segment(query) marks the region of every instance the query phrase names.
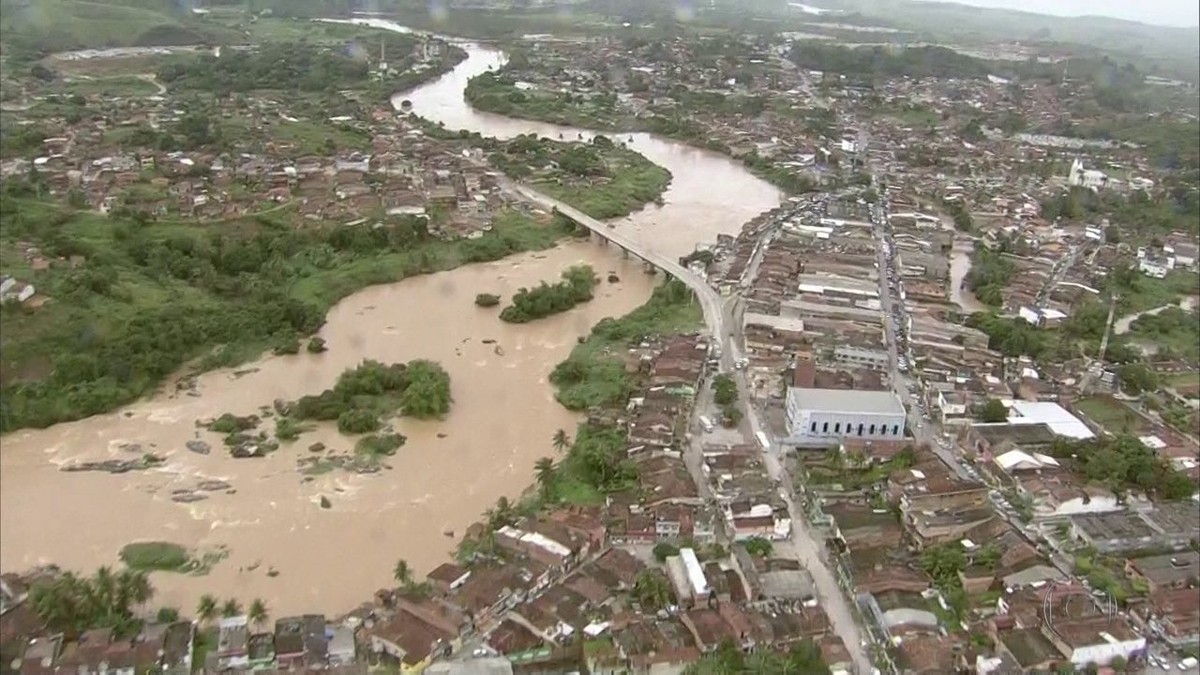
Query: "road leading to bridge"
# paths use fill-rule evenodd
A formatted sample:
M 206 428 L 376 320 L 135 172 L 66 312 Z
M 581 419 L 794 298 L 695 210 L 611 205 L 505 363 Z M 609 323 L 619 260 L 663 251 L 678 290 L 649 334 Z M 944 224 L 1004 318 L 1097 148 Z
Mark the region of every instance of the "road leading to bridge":
M 708 330 L 718 343 L 724 343 L 727 339 L 720 295 L 700 277 L 668 257 L 645 248 L 605 223 L 589 216 L 576 208 L 537 191 L 528 186 L 503 180 L 502 186 L 545 208 L 555 210 L 580 225 L 684 283 L 693 291 L 701 305 Z M 729 349 L 722 349 L 722 366 L 728 357 Z

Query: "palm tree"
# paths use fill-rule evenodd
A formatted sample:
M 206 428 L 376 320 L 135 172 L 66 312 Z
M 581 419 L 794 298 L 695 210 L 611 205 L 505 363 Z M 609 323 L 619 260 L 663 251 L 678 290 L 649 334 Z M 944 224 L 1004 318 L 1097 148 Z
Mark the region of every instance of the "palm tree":
M 401 559 L 396 562 L 393 573 L 395 581 L 405 587 L 409 586 L 412 582 L 412 572 L 406 560 Z
M 202 623 L 208 623 L 217 617 L 218 611 L 216 598 L 210 594 L 204 594 L 199 598 L 197 609 L 197 615 Z
M 266 622 L 268 618 L 268 610 L 264 601 L 259 598 L 255 598 L 251 603 L 248 610 L 248 618 L 251 623 L 258 625 Z
M 513 509 L 507 497 L 502 496 L 498 500 L 494 508 L 488 509 L 485 513 L 485 517 L 488 521 L 489 530 L 496 530 L 513 523 L 515 519 Z
M 535 463 L 536 479 L 541 489 L 543 498 L 548 498 L 552 491 L 557 477 L 556 471 L 552 460 L 547 457 L 539 458 Z
M 241 606 L 238 600 L 231 598 L 224 602 L 221 609 L 221 613 L 224 618 L 239 616 L 242 612 Z
M 92 578 L 90 585 L 94 601 L 101 607 L 109 607 L 118 594 L 118 580 L 109 566 L 102 566 L 97 569 Z
M 643 570 L 636 578 L 633 590 L 633 596 L 646 609 L 653 611 L 666 607 L 671 602 L 671 590 L 665 577 L 659 573 L 649 570 Z
M 154 590 L 149 581 L 148 573 L 142 571 L 127 570 L 120 573 L 117 578 L 118 595 L 122 602 L 122 606 L 128 606 L 128 604 L 144 605 L 151 600 L 154 594 Z
M 559 428 L 554 434 L 552 439 L 555 450 L 561 453 L 571 444 L 571 440 L 563 429 Z

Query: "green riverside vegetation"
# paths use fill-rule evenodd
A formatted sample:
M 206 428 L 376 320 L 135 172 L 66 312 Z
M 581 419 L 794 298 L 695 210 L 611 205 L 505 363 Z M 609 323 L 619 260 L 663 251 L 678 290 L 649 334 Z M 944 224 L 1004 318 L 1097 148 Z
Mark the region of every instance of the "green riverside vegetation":
M 145 571 L 125 570 L 115 573 L 110 568 L 102 567 L 90 577 L 80 577 L 70 571 L 49 581 L 38 582 L 31 588 L 29 598 L 30 607 L 50 629 L 77 635 L 90 628 L 111 628 L 117 636 L 129 638 L 136 634 L 142 624 L 133 612 L 139 605 L 143 605 L 153 597 L 154 590 Z
M 556 399 L 570 410 L 583 410 L 591 407 L 623 403 L 625 398 L 633 391 L 634 384 L 620 357 L 629 344 L 635 344 L 648 337 L 686 332 L 697 329 L 702 323 L 702 311 L 689 289 L 681 281 L 670 279 L 656 288 L 648 302 L 621 318 L 606 318 L 597 323 L 586 340 L 574 348 L 568 359 L 558 364 L 550 376 L 551 381 L 558 389 Z
M 155 541 L 151 542 L 137 542 L 129 544 L 123 547 L 120 553 L 120 559 L 131 569 L 145 571 L 184 571 L 190 562 L 191 557 L 187 549 L 180 545 L 169 542 Z
M 592 300 L 597 280 L 593 268 L 588 265 L 571 266 L 561 274 L 563 281 L 553 284 L 542 282 L 533 289 L 522 288 L 513 297 L 511 305 L 502 310 L 499 318 L 510 323 L 524 323 L 569 310 L 578 304 Z
M 382 216 L 380 228 L 323 226 L 299 230 L 265 216 L 201 226 L 86 213 L 30 199 L 13 190 L 11 180 L 0 204 L 0 250 L 15 251 L 15 241 L 33 242 L 49 258 L 83 256 L 86 261 L 76 268 L 58 264 L 38 276 L 38 290 L 55 300 L 33 311 L 10 303 L 0 307 L 5 336 L 0 394 L 0 431 L 45 426 L 104 412 L 153 391 L 164 378 L 191 361 L 201 370 L 241 363 L 289 336 L 312 334 L 322 323 L 327 310 L 338 300 L 367 286 L 452 268 L 465 263 L 491 261 L 517 252 L 548 249 L 572 230 L 559 220 L 545 226 L 513 211 L 498 213 L 493 229 L 479 238 L 444 241 L 430 236 L 422 219 Z M 29 272 L 22 257 L 5 255 L 5 272 L 21 276 Z
M 573 205 L 593 218 L 606 219 L 624 216 L 661 197 L 671 179 L 671 173 L 637 153 L 614 144 L 612 140 L 602 135 L 595 136 L 590 144 L 564 144 L 526 135 L 516 137 L 490 156 L 488 161 L 511 177 L 531 182 L 536 188 L 559 200 Z M 548 172 L 543 167 L 556 167 L 556 171 Z
M 400 411 L 405 415 L 420 418 L 438 418 L 449 412 L 451 401 L 449 376 L 441 366 L 431 361 L 417 360 L 404 364 L 385 365 L 376 361 L 367 360 L 357 367 L 342 374 L 333 388 L 316 395 L 301 397 L 288 412 L 288 416 L 297 420 L 336 421 L 340 432 L 350 434 L 373 432 L 382 428 L 385 419 Z M 378 446 L 384 447 L 391 442 Z
M 493 307 L 499 305 L 501 301 L 500 296 L 494 294 L 484 293 L 477 294 L 474 302 L 477 306 L 484 307 Z
M 1015 265 L 1000 252 L 991 250 L 985 246 L 977 244 L 972 259 L 971 267 L 965 278 L 966 284 L 980 302 L 997 307 L 1003 304 L 1002 290 L 1009 284 L 1015 271 Z

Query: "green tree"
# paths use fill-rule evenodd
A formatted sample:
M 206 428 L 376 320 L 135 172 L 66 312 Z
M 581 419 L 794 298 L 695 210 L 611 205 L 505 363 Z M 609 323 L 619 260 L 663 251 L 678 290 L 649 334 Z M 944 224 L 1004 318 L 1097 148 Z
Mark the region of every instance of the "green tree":
M 658 542 L 653 548 L 653 554 L 656 560 L 661 563 L 665 562 L 668 557 L 672 557 L 679 554 L 679 549 L 675 546 L 666 542 Z
M 935 582 L 942 589 L 959 587 L 961 583 L 958 575 L 966 566 L 966 560 L 963 548 L 957 541 L 947 544 L 928 548 L 922 552 L 919 562 L 922 568 Z
M 256 626 L 259 626 L 267 621 L 269 617 L 268 609 L 266 604 L 261 598 L 254 598 L 250 604 L 247 615 L 250 622 Z
M 989 543 L 982 548 L 974 557 L 975 563 L 988 569 L 994 569 L 1000 561 L 1004 553 L 998 546 L 993 543 Z
M 1155 390 L 1158 386 L 1157 375 L 1143 364 L 1139 363 L 1128 363 L 1121 366 L 1118 371 L 1123 390 L 1134 395 Z
M 435 418 L 443 416 L 449 411 L 452 400 L 451 396 L 449 375 L 439 364 L 425 360 L 418 360 L 410 363 L 407 370 L 408 384 L 401 397 L 401 404 L 406 415 L 421 418 Z
M 773 545 L 771 541 L 760 537 L 751 537 L 744 542 L 743 545 L 747 552 L 754 556 L 765 558 L 770 556 L 773 551 Z
M 713 380 L 714 401 L 721 406 L 726 406 L 731 404 L 737 400 L 738 394 L 736 383 L 730 375 L 726 374 L 718 374 Z
M 515 511 L 507 497 L 502 496 L 497 501 L 496 505 L 485 513 L 489 526 L 489 530 L 494 531 L 506 526 L 511 525 L 516 521 L 516 516 Z
M 553 494 L 557 478 L 557 474 L 554 465 L 553 460 L 547 457 L 544 457 L 537 460 L 534 464 L 536 480 L 539 486 L 543 499 L 549 500 Z
M 559 428 L 554 434 L 553 439 L 553 445 L 555 450 L 561 453 L 571 444 L 571 440 L 563 429 Z
M 210 623 L 218 616 L 218 601 L 212 594 L 203 594 L 200 598 L 197 605 L 197 617 L 201 623 Z
M 394 580 L 403 587 L 407 587 L 412 583 L 413 579 L 411 570 L 406 560 L 401 559 L 396 562 L 393 573 Z
M 1001 423 L 1006 421 L 1008 416 L 1008 410 L 1001 400 L 992 398 L 987 400 L 982 409 L 981 414 L 982 421 L 986 423 Z
M 233 598 L 229 598 L 221 605 L 221 615 L 226 618 L 235 617 L 242 613 L 242 608 L 239 601 Z
M 173 607 L 160 607 L 155 614 L 155 623 L 173 623 L 179 621 L 180 617 L 180 613 L 178 609 Z
M 633 589 L 633 597 L 642 607 L 646 611 L 653 612 L 668 606 L 672 600 L 672 595 L 669 582 L 663 574 L 655 570 L 642 570 L 636 577 Z

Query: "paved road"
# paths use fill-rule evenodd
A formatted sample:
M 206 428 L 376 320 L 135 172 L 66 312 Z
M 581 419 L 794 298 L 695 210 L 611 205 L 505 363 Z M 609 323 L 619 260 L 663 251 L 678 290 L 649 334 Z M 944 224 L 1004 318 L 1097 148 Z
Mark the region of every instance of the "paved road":
M 829 618 L 833 631 L 842 639 L 851 655 L 856 672 L 865 675 L 872 672 L 873 665 L 863 645 L 863 633 L 857 622 L 850 600 L 843 592 L 827 562 L 828 554 L 823 543 L 811 531 L 805 512 L 796 503 L 792 478 L 786 469 L 781 457 L 782 449 L 762 422 L 759 413 L 750 396 L 750 388 L 744 371 L 737 370 L 735 379 L 739 387 L 741 400 L 745 402 L 745 419 L 753 435 L 761 434 L 768 439 L 768 447 L 764 449 L 764 463 L 770 476 L 781 488 L 781 495 L 786 503 L 792 524 L 790 543 L 796 557 L 812 575 L 819 602 Z M 735 360 L 743 358 L 738 344 L 741 340 L 740 323 L 729 322 L 735 327 L 736 340 L 728 339 L 726 353 Z M 732 304 L 726 307 L 733 313 L 737 309 Z
M 899 286 L 894 294 L 889 285 L 889 278 L 894 278 L 899 285 L 899 275 L 893 276 L 888 251 L 890 246 L 891 256 L 895 255 L 894 244 L 890 239 L 886 223 L 887 213 L 877 205 L 873 213 L 875 225 L 873 229 L 877 244 L 880 304 L 884 314 L 885 340 L 889 353 L 889 374 L 893 390 L 905 404 L 909 411 L 910 428 L 916 445 L 927 444 L 936 455 L 962 478 L 971 478 L 970 474 L 949 446 L 942 446 L 938 425 L 932 420 L 923 419 L 924 404 L 909 386 L 914 382 L 899 367 L 901 332 L 906 330 L 907 315 L 903 301 L 899 296 Z M 897 317 L 902 328 L 898 330 L 893 323 L 893 317 Z

